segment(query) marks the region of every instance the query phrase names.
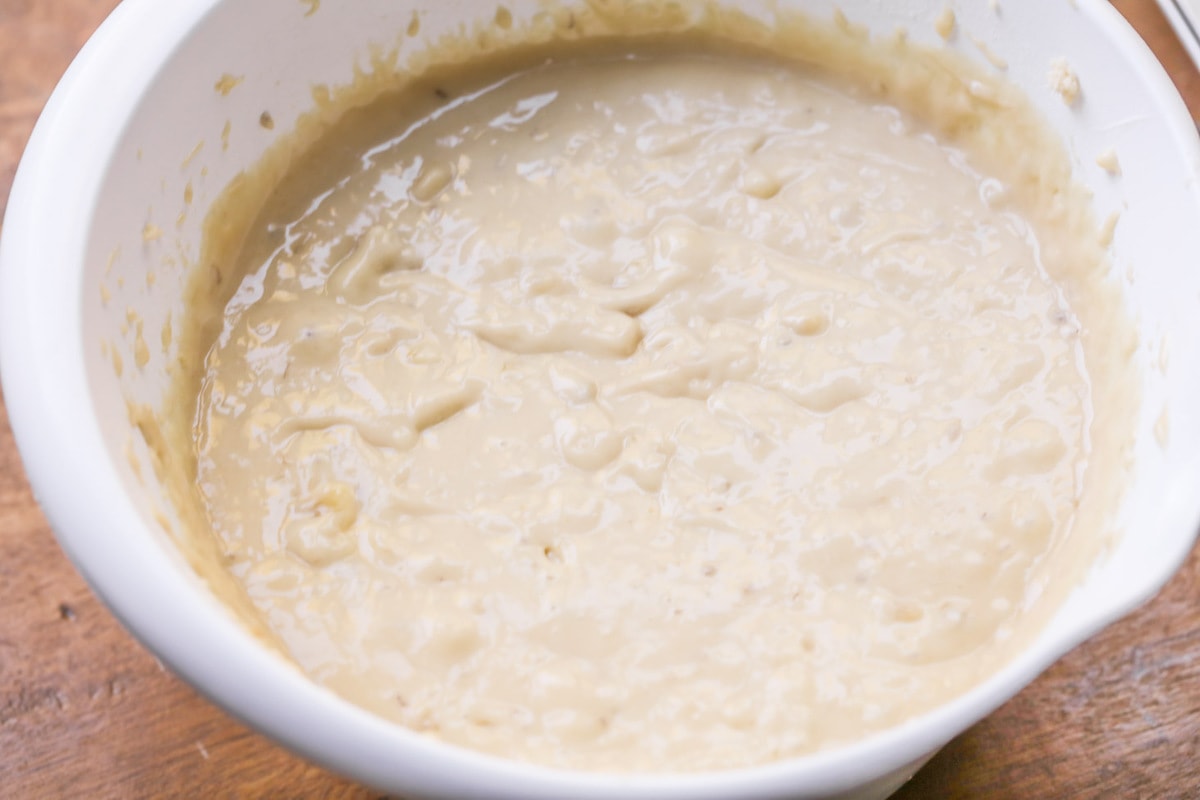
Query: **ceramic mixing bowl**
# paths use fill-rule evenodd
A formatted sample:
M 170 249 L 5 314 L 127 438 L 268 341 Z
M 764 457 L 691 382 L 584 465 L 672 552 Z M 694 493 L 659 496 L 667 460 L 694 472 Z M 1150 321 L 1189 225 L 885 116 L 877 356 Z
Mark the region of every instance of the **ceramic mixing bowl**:
M 1035 642 L 977 688 L 916 719 L 848 747 L 750 769 L 701 775 L 610 776 L 562 772 L 511 762 L 443 745 L 374 717 L 315 684 L 249 634 L 196 576 L 159 523 L 174 516 L 129 420 L 128 403 L 158 405 L 167 389 L 171 343 L 139 353 L 121 351 L 136 333 L 155 343 L 168 315 L 180 318 L 186 274 L 198 257 L 203 218 L 219 192 L 313 105 L 313 86 L 348 84 L 372 43 L 387 48 L 420 10 L 421 32 L 408 47 L 435 40 L 465 20 L 492 19 L 496 5 L 482 0 L 358 0 L 350 2 L 279 0 L 126 0 L 88 43 L 59 85 L 36 128 L 15 182 L 0 248 L 0 364 L 11 421 L 33 488 L 66 552 L 114 613 L 159 658 L 224 709 L 312 760 L 378 788 L 412 798 L 880 798 L 892 792 L 942 745 L 1006 701 L 1068 650 L 1154 595 L 1191 548 L 1200 518 L 1200 149 L 1191 119 L 1167 77 L 1145 45 L 1105 0 L 1047 2 L 957 3 L 960 34 L 947 45 L 984 64 L 976 39 L 1007 63 L 1006 76 L 1024 90 L 1066 142 L 1080 179 L 1093 190 L 1096 219 L 1121 212 L 1111 256 L 1140 335 L 1137 359 L 1143 378 L 1135 460 L 1121 513 L 1122 536 L 1076 587 Z M 881 34 L 905 27 L 914 41 L 942 46 L 931 24 L 946 0 L 838 0 L 847 17 Z M 1047 83 L 1048 64 L 1063 57 L 1083 82 L 1083 103 L 1069 108 Z M 1118 151 L 1124 175 L 1116 181 L 1094 162 L 1109 147 Z M 835 5 L 825 0 L 778 0 L 829 20 Z M 506 0 L 517 21 L 538 10 L 538 0 Z M 770 2 L 737 2 L 752 14 L 769 14 Z M 267 110 L 274 128 L 259 124 Z M 214 90 L 232 80 L 234 91 Z

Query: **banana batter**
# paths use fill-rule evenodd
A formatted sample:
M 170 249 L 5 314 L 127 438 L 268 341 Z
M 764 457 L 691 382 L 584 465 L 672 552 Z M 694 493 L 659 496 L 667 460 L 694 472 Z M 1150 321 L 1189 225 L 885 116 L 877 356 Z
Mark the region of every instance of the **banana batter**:
M 229 568 L 295 661 L 316 680 L 371 711 L 448 742 L 545 765 L 604 771 L 704 770 L 757 764 L 849 742 L 933 707 L 993 670 L 1037 591 L 1030 578 L 1071 532 L 1091 474 L 1093 397 L 1080 316 L 1060 275 L 1090 274 L 1095 253 L 1033 219 L 1005 183 L 980 171 L 973 157 L 859 84 L 764 55 L 684 43 L 616 41 L 570 50 L 533 51 L 515 59 L 441 71 L 346 117 L 282 180 L 240 253 L 241 281 L 206 360 L 195 420 L 197 484 Z

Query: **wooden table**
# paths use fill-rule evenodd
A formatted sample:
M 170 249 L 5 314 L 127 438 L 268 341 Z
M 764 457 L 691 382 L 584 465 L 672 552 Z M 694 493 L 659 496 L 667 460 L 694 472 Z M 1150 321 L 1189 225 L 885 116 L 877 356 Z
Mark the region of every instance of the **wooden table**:
M 0 404 L 0 796 L 17 798 L 201 796 L 367 798 L 375 794 L 309 765 L 231 720 L 166 671 L 119 626 L 95 599 L 58 548 L 28 489 Z M 1068 656 L 1014 700 L 950 744 L 901 794 L 902 798 L 1200 797 L 1200 557 L 1197 553 L 1156 601 Z M 116 0 L 0 0 L 0 214 L 4 208 L 17 160 L 42 105 L 75 52 L 113 6 Z M 1117 0 L 1117 4 L 1156 51 L 1189 103 L 1194 117 L 1200 114 L 1200 78 L 1152 0 Z

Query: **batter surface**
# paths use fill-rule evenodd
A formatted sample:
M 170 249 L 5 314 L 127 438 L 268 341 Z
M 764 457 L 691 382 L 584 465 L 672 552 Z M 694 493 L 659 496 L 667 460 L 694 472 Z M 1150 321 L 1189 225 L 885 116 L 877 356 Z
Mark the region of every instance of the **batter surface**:
M 321 683 L 379 714 L 449 742 L 543 764 L 610 771 L 692 770 L 751 765 L 856 739 L 934 706 L 992 670 L 1028 600 L 1030 573 L 1069 531 L 1086 475 L 1091 398 L 1076 315 L 1046 271 L 1038 232 L 997 182 L 900 111 L 803 68 L 749 56 L 612 44 L 582 57 L 537 59 L 501 78 L 488 69 L 453 71 L 350 115 L 282 183 L 242 253 L 246 273 L 207 361 L 196 420 L 198 484 L 231 570 L 299 665 Z

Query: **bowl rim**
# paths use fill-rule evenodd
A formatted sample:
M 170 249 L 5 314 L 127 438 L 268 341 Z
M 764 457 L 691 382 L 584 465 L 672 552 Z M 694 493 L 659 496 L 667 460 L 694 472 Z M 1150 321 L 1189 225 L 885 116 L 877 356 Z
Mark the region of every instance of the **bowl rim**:
M 260 643 L 201 589 L 177 577 L 177 565 L 149 534 L 119 481 L 92 406 L 84 353 L 82 276 L 93 210 L 125 125 L 173 52 L 224 0 L 125 0 L 96 31 L 64 75 L 37 123 L 14 180 L 0 245 L 0 369 L 11 426 L 35 495 L 64 550 L 98 596 L 141 643 L 211 701 L 239 719 L 319 764 L 389 791 L 498 797 L 659 798 L 775 797 L 784 794 L 845 792 L 889 773 L 915 767 L 955 735 L 1000 706 L 1070 649 L 1153 596 L 1186 558 L 1193 541 L 1161 558 L 1166 568 L 1099 608 L 1068 635 L 1030 647 L 972 690 L 927 713 L 851 745 L 754 767 L 708 773 L 619 775 L 568 771 L 517 762 L 437 742 L 370 714 L 316 685 Z M 1182 152 L 1200 164 L 1200 141 L 1190 115 L 1161 65 L 1121 15 L 1104 0 L 1078 0 L 1078 9 L 1119 46 L 1149 93 Z M 1200 529 L 1200 497 L 1192 506 L 1193 530 Z M 65 314 L 53 303 L 65 293 L 72 299 Z M 31 266 L 62 279 L 52 287 Z M 77 147 L 78 132 L 87 130 L 90 147 Z M 110 544 L 113 534 L 123 542 L 119 555 Z

